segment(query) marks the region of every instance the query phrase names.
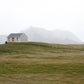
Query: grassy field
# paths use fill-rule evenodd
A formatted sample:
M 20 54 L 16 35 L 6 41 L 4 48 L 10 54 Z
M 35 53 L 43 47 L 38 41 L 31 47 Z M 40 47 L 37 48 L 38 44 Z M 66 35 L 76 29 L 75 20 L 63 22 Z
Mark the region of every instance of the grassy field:
M 84 45 L 68 45 L 52 44 L 42 43 L 28 42 L 30 43 L 16 44 L 8 44 L 0 45 L 0 84 L 84 84 Z

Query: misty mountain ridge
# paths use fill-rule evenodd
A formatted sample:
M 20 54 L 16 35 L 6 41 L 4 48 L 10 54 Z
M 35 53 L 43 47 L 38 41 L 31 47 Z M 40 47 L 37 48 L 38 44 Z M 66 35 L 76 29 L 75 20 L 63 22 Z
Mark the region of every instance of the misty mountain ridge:
M 40 42 L 52 43 L 63 44 L 80 44 L 81 43 L 81 39 L 80 41 L 79 38 L 75 36 L 72 32 L 60 30 L 49 30 L 35 27 L 31 27 L 27 29 L 22 31 L 21 32 L 26 34 L 28 37 L 29 41 Z
M 7 38 L 7 36 L 5 35 L 0 35 L 0 44 L 4 44 Z
M 58 30 L 49 30 L 41 28 L 33 27 L 31 27 L 25 30 L 22 30 L 21 33 L 25 33 L 28 37 L 28 41 L 39 42 L 51 43 L 62 44 L 82 44 L 82 42 L 83 41 L 79 40 L 79 38 L 75 36 L 72 32 L 68 31 Z M 5 42 L 7 38 L 7 36 L 5 35 L 0 35 L 0 44 L 6 43 Z

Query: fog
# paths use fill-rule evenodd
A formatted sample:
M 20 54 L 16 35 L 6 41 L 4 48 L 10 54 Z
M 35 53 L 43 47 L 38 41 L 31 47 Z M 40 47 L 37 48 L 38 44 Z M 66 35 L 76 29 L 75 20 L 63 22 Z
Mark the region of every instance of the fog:
M 26 34 L 28 38 L 28 42 L 42 42 L 49 43 L 62 44 L 84 44 L 75 34 L 69 31 L 61 30 L 55 29 L 57 30 L 50 30 L 38 27 L 31 27 L 33 26 L 29 27 L 28 29 L 25 29 L 19 32 L 20 33 L 25 33 Z M 0 35 L 0 44 L 1 44 L 5 43 L 7 39 L 7 35 Z
M 71 32 L 62 30 L 50 30 L 44 29 L 37 27 L 31 27 L 27 29 L 22 31 L 21 32 L 26 34 L 28 37 L 28 41 L 39 42 L 53 43 L 60 44 L 82 44 L 81 40 L 77 37 L 76 36 L 76 35 Z
M 84 41 L 84 36 L 83 38 L 84 34 L 84 1 L 82 0 L 0 0 L 0 35 L 11 34 L 9 33 L 16 32 L 21 32 L 19 31 L 24 30 L 30 27 L 30 26 L 39 27 L 40 29 L 43 28 L 41 29 L 54 30 L 58 29 L 61 30 L 66 30 L 71 32 L 75 34 L 80 40 Z

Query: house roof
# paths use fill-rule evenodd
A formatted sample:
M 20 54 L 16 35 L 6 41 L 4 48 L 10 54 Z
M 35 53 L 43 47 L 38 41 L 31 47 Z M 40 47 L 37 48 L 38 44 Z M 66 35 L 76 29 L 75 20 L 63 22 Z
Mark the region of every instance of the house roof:
M 7 37 L 19 37 L 23 34 L 25 33 L 12 33 Z

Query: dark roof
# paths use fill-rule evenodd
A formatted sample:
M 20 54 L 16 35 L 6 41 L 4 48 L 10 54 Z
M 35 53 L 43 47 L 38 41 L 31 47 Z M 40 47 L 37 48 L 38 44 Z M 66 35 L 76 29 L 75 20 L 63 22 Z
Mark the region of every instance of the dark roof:
M 25 33 L 12 33 L 7 37 L 19 37 L 23 34 Z

